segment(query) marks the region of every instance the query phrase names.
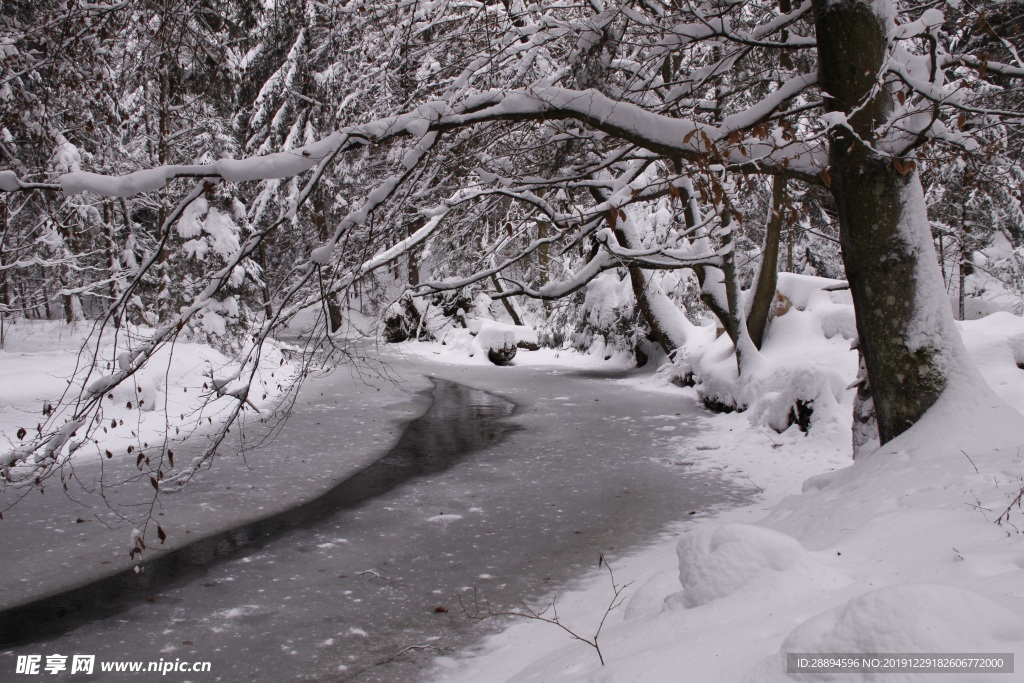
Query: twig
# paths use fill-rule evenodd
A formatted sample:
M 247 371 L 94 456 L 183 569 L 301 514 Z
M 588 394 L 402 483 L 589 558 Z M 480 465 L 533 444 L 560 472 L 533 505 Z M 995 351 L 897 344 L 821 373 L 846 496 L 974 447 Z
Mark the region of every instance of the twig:
M 759 486 L 754 482 L 752 480 L 749 475 L 745 475 L 745 479 L 761 493 L 764 493 L 764 489 Z
M 472 614 L 459 595 L 459 602 L 463 612 L 468 618 L 481 621 L 488 618 L 498 616 L 512 616 L 539 621 L 557 626 L 564 631 L 573 639 L 584 643 L 594 648 L 603 667 L 605 662 L 598 640 L 604 625 L 610 613 L 621 605 L 624 600 L 621 596 L 623 591 L 633 583 L 631 582 L 620 585 L 616 583 L 613 571 L 609 563 L 605 560 L 604 555 L 599 554 L 599 568 L 603 566 L 607 569 L 612 585 L 613 595 L 592 637 L 588 638 L 581 635 L 561 622 L 557 610 L 555 598 L 543 609 L 538 611 L 523 602 L 523 611 L 493 611 L 485 596 L 481 607 L 481 600 L 477 587 L 473 589 L 474 598 Z M 545 616 L 550 612 L 551 616 Z
M 1001 527 L 1004 521 L 1009 523 L 1011 511 L 1016 506 L 1019 510 L 1021 507 L 1021 503 L 1024 498 L 1024 486 L 1021 487 L 1017 495 L 1004 511 L 1000 515 L 997 519 L 996 524 Z M 1017 527 L 1011 524 L 1015 528 Z
M 967 453 L 961 449 L 961 451 L 970 462 L 974 468 L 976 472 L 980 474 L 980 473 L 977 467 L 973 461 Z
M 452 648 L 438 647 L 430 645 L 412 645 L 404 648 L 395 654 L 383 660 L 375 663 L 379 666 L 386 664 L 410 652 L 418 650 L 433 650 L 441 652 L 450 652 Z

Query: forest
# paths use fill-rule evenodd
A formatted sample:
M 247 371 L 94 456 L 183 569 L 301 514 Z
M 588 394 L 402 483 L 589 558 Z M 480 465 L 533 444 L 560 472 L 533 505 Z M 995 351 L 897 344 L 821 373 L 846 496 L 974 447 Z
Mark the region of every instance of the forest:
M 942 434 L 984 436 L 1011 443 L 1024 422 L 981 356 L 972 329 L 999 336 L 1002 374 L 1024 365 L 1024 254 L 1024 4 L 1018 0 L 544 0 L 139 0 L 5 0 L 0 25 L 0 344 L 38 321 L 80 331 L 73 375 L 38 416 L 1 419 L 0 468 L 6 490 L 23 493 L 60 481 L 86 452 L 113 457 L 105 435 L 121 404 L 172 416 L 170 356 L 200 352 L 208 365 L 203 403 L 221 406 L 206 445 L 175 465 L 169 420 L 162 445 L 126 446 L 144 485 L 168 495 L 191 483 L 231 440 L 232 430 L 272 398 L 294 401 L 299 381 L 323 366 L 369 363 L 375 347 L 436 348 L 456 357 L 486 356 L 502 367 L 544 349 L 647 367 L 661 384 L 686 389 L 709 415 L 740 415 L 772 442 L 788 435 L 840 434 L 850 460 L 877 462 L 932 429 L 928 448 L 940 448 Z M 151 506 L 132 517 L 131 560 L 167 538 Z M 851 361 L 853 378 L 836 368 Z

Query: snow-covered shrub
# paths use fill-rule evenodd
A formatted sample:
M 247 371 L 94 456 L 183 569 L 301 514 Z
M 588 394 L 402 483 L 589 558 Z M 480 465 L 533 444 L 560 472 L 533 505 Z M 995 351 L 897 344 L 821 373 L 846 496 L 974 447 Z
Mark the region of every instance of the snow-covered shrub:
M 608 359 L 620 352 L 635 356 L 638 345 L 642 345 L 646 337 L 646 332 L 638 319 L 630 278 L 624 270 L 612 270 L 604 273 L 588 283 L 578 325 L 572 336 L 572 347 Z
M 412 297 L 404 295 L 385 309 L 383 317 L 383 327 L 382 336 L 387 343 L 399 343 L 415 337 L 418 332 L 422 335 L 423 330 L 422 319 L 422 313 Z
M 670 364 L 658 372 L 665 381 L 683 385 L 694 384 L 701 399 L 707 407 L 717 411 L 747 411 L 752 425 L 769 427 L 781 433 L 795 423 L 806 432 L 815 424 L 845 420 L 843 404 L 848 400 L 847 389 L 856 377 L 857 354 L 849 348 L 857 333 L 853 309 L 848 290 L 828 291 L 842 283 L 830 279 L 786 273 L 779 276 L 777 303 L 758 358 L 748 361 L 743 378 L 739 376 L 732 342 L 724 333 L 716 337 L 713 323 L 697 328 Z

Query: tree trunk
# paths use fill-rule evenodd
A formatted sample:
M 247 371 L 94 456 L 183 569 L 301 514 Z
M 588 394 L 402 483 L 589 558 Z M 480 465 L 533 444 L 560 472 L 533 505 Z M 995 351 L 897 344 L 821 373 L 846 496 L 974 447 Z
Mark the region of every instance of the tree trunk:
M 872 141 L 875 129 L 892 110 L 892 95 L 886 87 L 875 88 L 887 51 L 887 24 L 893 20 L 882 13 L 894 14 L 890 4 L 869 0 L 814 0 L 821 87 L 830 95 L 825 101 L 832 110 L 848 114 L 848 127 L 836 126 L 830 132 L 831 189 L 837 204 L 844 263 L 854 302 L 857 326 L 873 397 L 881 443 L 887 443 L 917 422 L 945 390 L 951 372 L 968 364 L 943 287 L 932 241 L 921 184 L 915 171 L 899 174 L 889 158 L 878 154 L 866 141 Z
M 670 358 L 684 345 L 692 325 L 676 304 L 656 286 L 652 283 L 649 274 L 641 268 L 632 265 L 628 270 L 635 299 L 641 312 L 648 324 L 655 339 Z M 619 220 L 615 226 L 615 234 L 620 244 L 628 249 L 642 249 L 641 241 L 630 220 Z
M 509 297 L 502 297 L 501 301 L 506 311 L 509 315 L 515 325 L 522 326 L 523 322 Z M 492 273 L 491 280 L 493 285 L 497 293 L 500 294 L 504 292 L 496 275 Z
M 779 248 L 785 208 L 787 181 L 784 177 L 776 176 L 773 180 L 772 200 L 766 225 L 763 251 L 757 278 L 753 291 L 747 319 L 747 328 L 754 345 L 760 350 L 769 320 L 777 289 Z
M 261 290 L 265 319 L 269 321 L 274 318 L 274 311 L 269 281 L 268 264 L 266 254 L 266 246 L 264 242 L 261 242 L 258 248 L 258 255 L 259 263 L 262 273 L 262 285 Z
M 731 325 L 732 317 L 729 310 L 723 275 L 723 280 L 719 281 L 718 276 L 722 274 L 722 270 L 709 266 L 697 265 L 693 269 L 701 289 L 701 300 L 718 319 L 732 341 L 736 344 L 738 337 L 737 330 Z M 689 235 L 702 220 L 691 183 L 687 181 L 679 185 L 680 198 L 683 206 L 684 220 Z M 710 242 L 705 231 L 702 227 L 696 233 L 694 241 L 700 252 L 711 252 Z M 682 168 L 678 165 L 677 170 Z
M 329 239 L 327 207 L 322 188 L 317 188 L 313 195 L 313 222 L 317 228 L 319 239 L 324 242 Z M 333 334 L 340 329 L 343 323 L 341 307 L 335 294 L 328 294 L 326 304 L 328 323 L 328 331 Z M 330 266 L 322 267 L 322 276 L 329 284 L 332 280 L 334 271 Z
M 728 310 L 728 326 L 735 330 L 733 338 L 738 372 L 741 377 L 748 373 L 748 369 L 760 355 L 749 334 L 746 318 L 746 312 L 740 287 L 738 270 L 735 259 L 735 239 L 732 223 L 733 212 L 727 199 L 722 209 L 721 224 L 721 236 L 722 270 Z

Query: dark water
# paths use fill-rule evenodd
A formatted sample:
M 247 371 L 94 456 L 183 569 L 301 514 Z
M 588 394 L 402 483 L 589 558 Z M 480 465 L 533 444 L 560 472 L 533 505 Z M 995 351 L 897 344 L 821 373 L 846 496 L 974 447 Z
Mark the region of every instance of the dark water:
M 146 560 L 141 574 L 129 569 L 106 578 L 23 605 L 0 611 L 0 645 L 24 643 L 80 626 L 93 620 L 108 618 L 145 601 L 153 591 L 173 580 L 180 583 L 194 577 L 197 569 L 229 558 L 242 548 L 262 548 L 282 535 L 299 528 L 308 527 L 337 512 L 354 508 L 413 479 L 444 471 L 468 454 L 496 443 L 513 428 L 501 420 L 513 413 L 514 405 L 496 395 L 435 378 L 429 410 L 409 423 L 394 448 L 384 457 L 320 496 L 296 507 L 216 534 Z

